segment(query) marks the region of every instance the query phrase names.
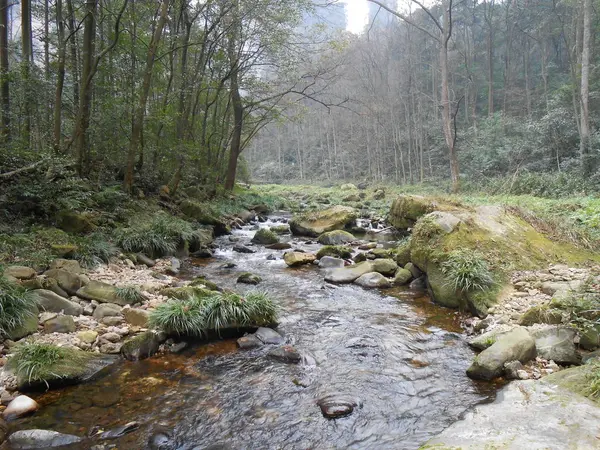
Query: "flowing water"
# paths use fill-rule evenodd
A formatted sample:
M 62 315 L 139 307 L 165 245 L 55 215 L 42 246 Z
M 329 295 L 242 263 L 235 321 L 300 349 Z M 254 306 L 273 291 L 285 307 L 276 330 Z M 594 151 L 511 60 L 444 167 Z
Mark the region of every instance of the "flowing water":
M 233 253 L 229 237 L 219 239 L 220 249 L 212 260 L 193 261 L 188 274 L 203 274 L 220 285 L 244 292 L 252 288 L 234 283 L 240 272 L 249 271 L 264 278 L 259 288 L 269 291 L 282 307 L 279 330 L 304 356 L 302 364 L 289 365 L 266 358 L 268 347 L 247 351 L 238 350 L 234 339 L 196 346 L 179 355 L 160 355 L 141 362 L 116 364 L 98 381 L 43 394 L 35 398 L 43 405 L 37 414 L 12 424 L 17 428 L 42 428 L 84 436 L 95 426 L 104 431 L 135 420 L 141 424 L 139 429 L 117 440 L 103 442 L 104 448 L 137 449 L 155 448 L 174 449 L 415 449 L 456 420 L 469 408 L 494 394 L 489 384 L 479 384 L 468 379 L 464 373 L 473 356 L 460 332 L 459 317 L 455 312 L 432 305 L 428 298 L 407 289 L 366 290 L 354 285 L 334 286 L 324 283 L 322 271 L 313 265 L 290 270 L 281 259 L 282 251 L 271 251 L 257 246 L 254 254 Z M 323 417 L 316 401 L 327 394 L 338 394 L 355 399 L 359 405 L 350 416 L 332 420 Z M 246 228 L 233 234 L 246 244 L 254 233 Z M 317 245 L 294 240 L 294 246 L 316 251 Z M 222 268 L 223 263 L 232 261 L 238 265 L 232 269 Z M 87 449 L 93 444 L 88 442 L 68 448 Z M 271 254 L 279 258 L 274 261 L 266 259 Z

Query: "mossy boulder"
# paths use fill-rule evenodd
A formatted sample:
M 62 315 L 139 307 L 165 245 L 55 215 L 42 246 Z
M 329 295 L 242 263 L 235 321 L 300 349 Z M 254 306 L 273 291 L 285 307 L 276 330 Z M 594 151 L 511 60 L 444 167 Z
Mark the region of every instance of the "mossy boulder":
M 318 260 L 326 256 L 337 257 L 337 258 L 348 259 L 352 257 L 352 250 L 350 247 L 342 246 L 332 246 L 328 245 L 323 247 L 318 251 L 316 255 Z
M 411 255 L 411 251 L 410 242 L 404 242 L 399 245 L 396 249 L 394 258 L 399 267 L 403 267 L 410 262 Z
M 292 234 L 302 236 L 317 237 L 326 232 L 343 229 L 354 225 L 357 216 L 357 212 L 354 208 L 343 206 L 335 206 L 325 210 L 309 213 L 294 217 L 289 223 Z
M 369 253 L 375 259 L 395 259 L 396 254 L 396 250 L 394 249 L 374 248 L 376 249 L 372 249 Z
M 326 232 L 319 236 L 318 242 L 323 245 L 340 245 L 349 243 L 355 240 L 354 236 L 350 233 L 346 231 L 340 230 L 333 230 L 335 231 Z
M 14 341 L 21 339 L 32 334 L 36 332 L 38 328 L 38 317 L 39 311 L 37 307 L 33 307 L 31 310 L 31 313 L 24 318 L 21 324 L 7 331 L 7 337 Z
M 523 326 L 530 326 L 536 324 L 558 324 L 562 323 L 562 313 L 560 310 L 551 308 L 547 305 L 543 305 L 530 308 L 523 314 L 519 320 L 519 324 Z
M 4 275 L 13 277 L 20 280 L 27 280 L 33 278 L 36 274 L 35 270 L 29 267 L 23 266 L 18 266 L 9 266 L 4 269 Z
M 568 244 L 549 239 L 528 223 L 500 207 L 492 206 L 485 206 L 474 208 L 445 205 L 446 210 L 432 212 L 424 215 L 415 223 L 410 241 L 410 261 L 427 274 L 429 286 L 433 294 L 434 301 L 448 307 L 465 309 L 475 311 L 477 315 L 484 316 L 488 307 L 494 304 L 503 289 L 502 280 L 506 279 L 506 275 L 516 270 L 531 270 L 543 268 L 558 261 L 576 265 L 591 260 L 598 260 L 597 256 Z M 445 261 L 457 250 L 481 253 L 497 284 L 491 288 L 478 292 L 464 292 L 454 289 L 452 281 L 446 277 L 441 269 Z
M 396 273 L 394 277 L 394 285 L 398 285 L 399 286 L 408 284 L 412 279 L 413 278 L 411 272 L 408 270 L 403 268 L 399 268 Z
M 264 245 L 269 245 L 274 244 L 279 242 L 279 238 L 276 233 L 266 228 L 262 228 L 257 231 L 252 239 L 253 243 Z
M 153 331 L 147 331 L 125 341 L 121 349 L 121 355 L 126 359 L 132 361 L 142 360 L 150 357 L 157 353 L 161 343 L 166 340 L 166 335 L 162 333 Z
M 82 280 L 77 273 L 72 272 L 62 269 L 52 269 L 45 272 L 44 274 L 47 278 L 55 280 L 60 288 L 66 292 L 70 295 L 75 295 L 78 290 L 83 286 Z
M 93 216 L 88 213 L 80 213 L 68 210 L 61 210 L 56 217 L 56 223 L 58 228 L 69 233 L 78 234 L 82 234 L 91 232 L 97 227 L 93 220 Z
M 187 299 L 191 297 L 207 297 L 216 293 L 212 290 L 197 286 L 189 285 L 189 286 L 165 288 L 159 291 L 160 295 L 181 300 Z
M 316 255 L 308 253 L 296 252 L 287 252 L 284 256 L 284 260 L 286 264 L 290 267 L 295 267 L 303 265 L 310 264 L 316 260 Z
M 376 259 L 370 262 L 373 271 L 381 274 L 385 276 L 392 276 L 397 272 L 398 266 L 394 260 L 390 259 Z
M 254 285 L 258 285 L 261 281 L 262 283 L 262 279 L 260 276 L 253 274 L 249 272 L 245 272 L 241 274 L 240 274 L 237 279 L 237 283 L 247 284 Z
M 42 311 L 59 313 L 62 312 L 67 315 L 78 316 L 83 313 L 83 307 L 77 303 L 60 296 L 50 290 L 42 289 L 34 291 L 38 299 L 38 304 Z
M 190 284 L 190 286 L 198 286 L 203 287 L 211 291 L 221 291 L 222 289 L 215 283 L 209 280 L 204 276 L 197 276 Z
M 286 234 L 290 232 L 290 227 L 287 225 L 278 225 L 270 227 L 270 231 L 277 234 Z
M 573 393 L 585 396 L 589 396 L 590 399 L 600 405 L 600 396 L 590 396 L 591 392 L 590 387 L 590 381 L 598 369 L 598 365 L 592 363 L 559 371 L 551 374 L 543 378 L 546 383 L 564 388 Z
M 115 287 L 107 283 L 96 281 L 91 281 L 91 282 L 77 291 L 76 295 L 82 299 L 91 300 L 95 300 L 101 303 L 110 303 L 124 306 L 135 302 L 120 297 Z
M 435 210 L 436 205 L 432 200 L 425 197 L 410 195 L 403 195 L 394 200 L 389 214 L 388 221 L 391 225 L 399 229 L 405 229 L 412 228 L 418 219 L 427 214 Z

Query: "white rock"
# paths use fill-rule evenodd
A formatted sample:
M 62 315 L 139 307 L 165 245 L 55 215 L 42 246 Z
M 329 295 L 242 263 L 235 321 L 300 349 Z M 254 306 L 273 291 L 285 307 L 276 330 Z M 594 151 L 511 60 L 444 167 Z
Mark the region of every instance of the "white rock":
M 37 402 L 29 397 L 24 395 L 19 395 L 13 400 L 12 400 L 2 414 L 5 419 L 17 418 L 34 412 L 40 408 Z

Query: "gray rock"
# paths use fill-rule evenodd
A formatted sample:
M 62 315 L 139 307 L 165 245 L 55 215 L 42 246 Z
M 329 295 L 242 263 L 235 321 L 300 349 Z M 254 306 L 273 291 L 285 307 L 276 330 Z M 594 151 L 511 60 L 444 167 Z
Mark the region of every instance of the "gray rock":
M 46 430 L 34 429 L 32 430 L 23 430 L 17 431 L 11 434 L 8 439 L 11 449 L 16 450 L 45 449 L 70 445 L 80 442 L 82 440 L 79 436 L 65 434 L 54 431 Z
M 72 260 L 59 258 L 51 262 L 50 269 L 60 269 L 80 275 L 78 274 L 84 273 L 78 261 L 76 260 Z
M 121 298 L 117 294 L 115 287 L 109 284 L 97 281 L 91 281 L 91 282 L 77 291 L 77 297 L 87 300 L 95 300 L 101 303 L 110 303 L 117 304 L 121 306 L 124 306 L 131 303 L 129 300 Z
M 409 284 L 409 288 L 413 290 L 418 290 L 422 291 L 426 290 L 427 286 L 427 279 L 425 275 L 414 280 Z
M 72 316 L 66 315 L 62 315 L 64 316 L 59 316 L 44 322 L 44 333 L 70 333 L 76 331 L 76 326 Z
M 117 326 L 121 325 L 124 321 L 124 318 L 121 316 L 111 316 L 107 317 L 104 317 L 100 322 L 108 326 Z
M 4 269 L 3 275 L 13 277 L 20 280 L 27 280 L 32 278 L 36 275 L 36 271 L 29 267 L 24 266 L 20 266 L 14 265 L 16 266 L 9 266 Z
M 242 349 L 250 349 L 258 347 L 264 344 L 254 335 L 245 335 L 247 336 L 240 337 L 237 341 L 238 346 Z
M 398 268 L 397 264 L 394 260 L 386 258 L 381 259 L 379 258 L 371 262 L 372 267 L 372 271 L 377 272 L 383 275 L 388 276 L 394 276 Z
M 462 420 L 456 422 L 436 437 L 424 444 L 423 448 L 457 448 L 473 450 L 498 449 L 549 449 L 553 450 L 572 449 L 598 449 L 598 425 L 600 421 L 600 408 L 588 399 L 547 382 L 546 381 L 515 381 L 499 391 L 494 402 L 477 406 L 466 414 Z
M 323 397 L 318 400 L 317 403 L 321 410 L 323 416 L 330 419 L 334 419 L 350 415 L 356 407 L 360 406 L 360 401 L 346 395 L 336 394 L 332 394 Z
M 127 323 L 134 326 L 138 326 L 144 328 L 148 327 L 149 311 L 137 308 L 131 308 L 127 307 L 120 310 Z
M 267 344 L 281 344 L 284 342 L 284 338 L 278 333 L 270 328 L 261 327 L 256 331 L 255 335 L 262 343 Z
M 8 331 L 8 339 L 15 341 L 21 339 L 32 334 L 36 332 L 38 328 L 38 316 L 39 312 L 37 306 L 32 309 L 31 314 L 26 317 L 21 325 Z
M 48 278 L 56 280 L 58 286 L 70 295 L 74 295 L 83 285 L 82 281 L 78 274 L 62 269 L 52 269 L 45 272 L 44 275 Z
M 417 279 L 423 275 L 423 273 L 417 266 L 410 262 L 405 265 L 404 269 L 408 270 L 411 274 L 412 274 L 413 278 Z
M 333 231 L 327 232 L 319 236 L 318 242 L 323 245 L 342 245 L 354 241 L 355 237 L 350 233 L 346 231 L 340 230 L 335 230 Z
M 287 345 L 275 348 L 268 352 L 267 356 L 280 362 L 296 364 L 303 360 L 301 355 L 294 347 Z
M 497 337 L 496 342 L 477 356 L 471 365 L 467 370 L 467 375 L 471 378 L 489 380 L 502 375 L 504 370 L 504 363 L 517 360 L 524 363 L 536 357 L 536 350 L 535 341 L 524 328 L 519 327 L 507 333 Z
M 559 364 L 564 365 L 581 364 L 581 356 L 577 351 L 574 342 L 576 330 L 564 327 L 547 327 L 545 328 L 531 331 L 531 335 L 535 339 L 535 343 L 538 355 L 548 360 L 552 360 Z
M 138 262 L 147 266 L 148 267 L 153 267 L 156 263 L 155 261 L 144 254 L 140 253 L 139 253 L 135 255 Z
M 106 317 L 122 316 L 121 315 L 122 308 L 118 305 L 109 303 L 102 303 L 97 306 L 94 311 L 92 315 L 93 318 L 99 321 Z
M 319 260 L 318 265 L 319 267 L 328 269 L 335 268 L 343 268 L 345 264 L 343 259 L 329 256 L 324 256 Z
M 520 361 L 511 361 L 504 364 L 505 377 L 508 379 L 520 379 L 520 372 L 523 371 L 524 367 Z
M 373 271 L 372 262 L 365 261 L 355 265 L 343 267 L 344 268 L 333 269 L 325 275 L 325 281 L 336 283 L 352 283 L 361 276 L 365 274 Z
M 354 281 L 354 283 L 366 288 L 387 288 L 391 286 L 391 282 L 385 277 L 379 273 L 375 272 L 371 272 L 362 275 Z
M 499 336 L 506 333 L 506 331 L 502 331 L 495 329 L 497 330 L 492 330 L 480 335 L 475 337 L 468 341 L 469 346 L 477 350 L 484 350 L 492 346 L 496 341 Z
M 251 254 L 256 253 L 256 251 L 249 248 L 245 246 L 240 244 L 235 244 L 232 251 L 240 253 Z
M 129 360 L 134 361 L 145 359 L 153 355 L 158 351 L 160 344 L 166 340 L 166 336 L 162 333 L 158 333 L 153 331 L 147 331 L 143 333 L 127 340 L 122 346 L 121 351 L 122 356 Z
M 237 283 L 247 284 L 254 285 L 258 285 L 261 281 L 262 283 L 262 279 L 260 276 L 253 274 L 249 272 L 245 272 L 241 274 L 240 274 L 237 279 Z
M 57 313 L 62 312 L 67 315 L 78 316 L 83 313 L 83 307 L 79 304 L 66 299 L 49 290 L 40 289 L 33 292 L 38 296 L 38 304 L 44 311 Z
M 413 277 L 412 273 L 408 270 L 404 268 L 399 268 L 396 273 L 394 277 L 394 284 L 399 286 L 401 285 L 405 285 L 409 283 Z

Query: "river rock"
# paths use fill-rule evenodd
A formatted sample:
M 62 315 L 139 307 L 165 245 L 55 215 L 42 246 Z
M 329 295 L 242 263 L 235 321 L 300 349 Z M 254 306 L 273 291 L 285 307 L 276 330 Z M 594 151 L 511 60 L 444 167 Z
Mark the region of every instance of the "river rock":
M 359 285 L 366 288 L 386 288 L 391 287 L 391 282 L 384 276 L 377 272 L 372 272 L 361 275 L 358 279 L 353 282 Z
M 37 429 L 30 430 L 23 430 L 17 431 L 11 434 L 8 439 L 11 449 L 16 450 L 46 449 L 50 448 L 66 446 L 80 442 L 82 440 L 79 436 L 65 434 L 54 431 Z
M 598 449 L 598 425 L 600 421 L 600 408 L 591 401 L 564 388 L 545 381 L 567 371 L 562 371 L 537 381 L 516 381 L 509 384 L 497 393 L 495 402 L 478 405 L 465 415 L 463 419 L 454 423 L 440 434 L 424 444 L 422 448 L 441 449 L 457 448 L 478 450 L 491 449 L 550 449 L 554 450 L 571 449 Z
M 64 316 L 59 316 L 44 322 L 44 333 L 70 333 L 76 331 L 76 326 L 72 316 L 66 315 L 62 315 Z
M 263 327 L 259 327 L 255 334 L 255 335 L 262 343 L 267 344 L 281 344 L 284 342 L 284 338 L 278 333 L 274 329 Z
M 45 272 L 44 275 L 48 278 L 56 280 L 58 286 L 70 295 L 75 295 L 78 290 L 83 286 L 82 280 L 78 274 L 62 269 L 52 269 Z
M 126 322 L 133 326 L 137 326 L 143 328 L 148 327 L 149 311 L 137 308 L 124 307 L 121 312 Z
M 362 244 L 357 248 L 360 250 L 372 250 L 376 248 L 377 248 L 377 243 L 373 242 L 369 242 L 371 243 Z
M 160 344 L 166 340 L 166 335 L 152 331 L 147 331 L 139 335 L 129 339 L 125 342 L 121 348 L 121 353 L 127 360 L 134 361 L 145 359 L 153 355 L 158 351 Z
M 410 282 L 409 287 L 411 290 L 422 291 L 426 290 L 427 286 L 427 278 L 426 276 L 422 276 Z
M 394 284 L 399 286 L 408 284 L 411 280 L 413 277 L 412 273 L 408 270 L 403 268 L 399 268 L 396 272 L 395 276 L 394 277 Z
M 83 307 L 79 304 L 64 298 L 51 291 L 43 289 L 41 289 L 34 291 L 38 298 L 38 304 L 43 311 L 59 313 L 62 312 L 67 315 L 78 316 L 83 313 Z
M 240 244 L 236 244 L 235 246 L 234 244 L 233 251 L 235 252 L 247 254 L 251 254 L 256 253 L 256 251 L 245 246 Z
M 352 225 L 355 221 L 357 216 L 357 212 L 354 208 L 343 206 L 335 206 L 328 209 L 316 212 L 312 212 L 298 216 L 296 216 L 289 221 L 290 229 L 293 235 L 316 237 L 326 232 L 336 230 L 340 230 Z
M 82 342 L 89 344 L 93 344 L 98 336 L 98 332 L 91 330 L 85 330 L 77 333 L 76 337 Z
M 563 315 L 561 311 L 557 309 L 549 308 L 548 305 L 541 305 L 539 306 L 535 306 L 527 310 L 519 319 L 519 324 L 523 326 L 530 326 L 536 324 L 560 324 L 563 319 Z
M 3 272 L 4 276 L 8 276 L 13 277 L 20 280 L 27 280 L 32 278 L 36 275 L 36 271 L 34 269 L 24 266 L 13 265 L 15 266 L 9 266 L 5 268 Z
M 6 408 L 2 413 L 3 418 L 9 420 L 17 418 L 33 413 L 39 409 L 39 405 L 36 401 L 29 397 L 25 395 L 19 395 L 10 402 Z
M 517 360 L 524 363 L 536 357 L 536 348 L 535 341 L 530 335 L 525 328 L 519 327 L 507 333 L 497 337 L 495 343 L 478 355 L 467 370 L 467 375 L 471 378 L 489 380 L 501 376 L 506 362 Z
M 290 249 L 292 248 L 291 244 L 290 244 L 286 242 L 282 242 L 284 243 L 277 243 L 269 245 L 266 245 L 265 248 L 273 250 L 283 250 Z
M 259 276 L 255 274 L 249 273 L 251 272 L 245 272 L 241 274 L 240 274 L 237 279 L 237 283 L 240 283 L 254 285 L 258 285 L 261 281 L 262 283 L 262 278 Z
M 508 330 L 498 329 L 494 329 L 471 339 L 468 341 L 468 345 L 473 348 L 477 350 L 484 350 L 492 346 L 500 335 L 505 334 Z
M 547 327 L 542 329 L 531 330 L 531 334 L 535 341 L 538 356 L 548 360 L 552 360 L 561 365 L 576 365 L 581 363 L 581 356 L 577 351 L 574 342 L 575 337 L 577 333 L 576 330 L 564 327 Z
M 340 268 L 344 267 L 345 264 L 343 259 L 329 256 L 323 256 L 319 261 L 318 266 L 321 268 L 328 268 L 326 269 L 335 268 Z
M 21 339 L 34 333 L 38 330 L 38 317 L 39 311 L 36 305 L 31 309 L 31 314 L 27 315 L 24 319 L 21 325 L 9 330 L 7 334 L 9 339 L 15 341 Z
M 519 361 L 511 361 L 504 364 L 504 369 L 505 377 L 512 380 L 521 378 L 520 375 L 524 369 L 523 364 Z
M 98 437 L 101 440 L 115 439 L 123 436 L 129 433 L 138 429 L 140 423 L 133 421 L 126 424 L 101 433 Z
M 396 272 L 398 268 L 397 264 L 394 260 L 390 259 L 376 259 L 371 262 L 371 266 L 374 272 L 377 272 L 383 275 L 388 276 L 393 276 Z
M 55 260 L 50 263 L 50 269 L 59 269 L 67 271 L 75 274 L 79 274 L 84 273 L 78 261 L 74 260 L 60 258 Z
M 334 419 L 350 415 L 360 403 L 358 400 L 345 395 L 336 394 L 332 394 L 323 397 L 318 400 L 317 403 L 321 410 L 323 416 L 330 419 Z
M 262 342 L 254 335 L 245 335 L 247 336 L 240 337 L 237 341 L 238 346 L 242 349 L 250 349 L 258 347 L 262 345 Z
M 333 283 L 352 283 L 361 276 L 367 273 L 374 271 L 372 263 L 364 261 L 358 264 L 341 268 L 335 269 L 330 270 L 325 276 L 325 281 Z
M 416 279 L 422 276 L 424 274 L 423 273 L 417 266 L 410 262 L 409 262 L 405 264 L 404 269 L 410 271 L 412 275 L 412 277 Z
M 297 250 L 292 252 L 288 252 L 284 254 L 284 260 L 287 265 L 291 267 L 294 267 L 302 265 L 309 264 L 316 260 L 316 255 L 308 253 L 298 252 Z
M 122 316 L 122 308 L 118 305 L 110 303 L 102 303 L 97 306 L 92 314 L 93 318 L 99 321 L 106 317 Z
M 318 242 L 323 245 L 341 245 L 352 242 L 355 240 L 354 236 L 350 233 L 346 231 L 340 230 L 333 230 L 335 231 L 326 232 L 319 236 Z
M 258 230 L 252 238 L 252 242 L 256 244 L 267 245 L 271 245 L 279 242 L 279 238 L 274 232 L 266 228 L 263 228 Z
M 96 281 L 91 281 L 91 282 L 77 291 L 77 297 L 88 300 L 95 300 L 101 303 L 110 303 L 124 306 L 131 303 L 131 301 L 122 298 L 118 296 L 115 287 L 107 283 Z
M 269 351 L 267 355 L 271 358 L 277 360 L 281 362 L 287 363 L 298 364 L 302 359 L 301 355 L 294 347 L 287 345 L 275 348 Z
M 148 267 L 154 267 L 156 263 L 155 260 L 154 260 L 150 258 L 146 255 L 142 253 L 139 253 L 135 255 L 138 262 L 147 266 Z

